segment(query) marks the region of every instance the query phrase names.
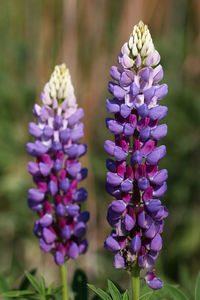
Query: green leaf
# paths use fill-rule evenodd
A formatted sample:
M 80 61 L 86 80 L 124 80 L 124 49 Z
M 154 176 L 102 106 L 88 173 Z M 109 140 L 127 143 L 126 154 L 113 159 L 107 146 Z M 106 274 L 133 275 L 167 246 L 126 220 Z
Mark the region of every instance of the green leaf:
M 89 288 L 93 290 L 98 296 L 100 296 L 101 299 L 106 300 L 112 300 L 110 296 L 104 291 L 103 290 L 98 288 L 97 290 L 94 285 L 88 284 Z
M 37 292 L 42 295 L 42 291 L 40 285 L 37 280 L 36 280 L 34 276 L 32 276 L 29 272 L 25 272 L 26 275 L 28 279 Z
M 53 289 L 53 293 L 58 293 L 62 291 L 62 286 L 59 286 Z
M 114 300 L 121 300 L 121 294 L 118 289 L 113 283 L 112 281 L 108 280 L 108 288 L 111 295 Z
M 152 288 L 151 290 L 148 285 L 145 284 L 143 288 L 141 289 L 140 293 L 140 297 L 147 293 L 152 292 Z
M 54 282 L 54 280 L 49 286 L 47 289 L 47 294 L 51 294 L 53 288 Z
M 197 277 L 195 289 L 195 300 L 199 300 L 200 298 L 200 272 L 199 272 Z
M 142 290 L 141 289 L 140 298 L 138 299 L 145 300 L 156 300 L 160 299 L 163 300 L 163 297 L 166 295 L 167 291 L 163 288 L 159 290 L 154 291 L 147 285 L 146 284 Z
M 5 292 L 1 295 L 4 297 L 12 297 L 16 298 L 17 297 L 21 297 L 25 295 L 27 296 L 29 295 L 33 295 L 34 293 L 33 291 L 27 290 L 18 290 L 14 291 L 11 291 Z
M 26 275 L 24 275 L 21 282 L 19 286 L 19 290 L 24 290 L 28 289 L 28 288 L 30 285 L 30 281 L 28 279 Z M 32 269 L 30 272 L 30 274 L 34 276 L 36 273 L 36 269 Z
M 43 276 L 41 276 L 41 291 L 43 296 L 45 296 L 46 292 L 45 280 Z
M 127 289 L 123 295 L 123 300 L 129 300 L 129 296 L 128 291 Z
M 148 292 L 139 297 L 139 300 L 145 300 L 150 299 L 145 297 L 150 296 L 153 294 L 153 291 L 149 292 Z
M 167 293 L 167 291 L 163 288 L 159 289 L 161 290 L 157 290 L 153 291 L 151 295 L 148 295 L 150 296 L 146 299 L 144 300 L 156 300 L 160 299 L 163 300 L 163 298 Z
M 174 300 L 188 300 L 188 297 L 181 292 L 180 290 L 175 287 L 171 285 L 167 285 L 166 284 L 165 289 Z

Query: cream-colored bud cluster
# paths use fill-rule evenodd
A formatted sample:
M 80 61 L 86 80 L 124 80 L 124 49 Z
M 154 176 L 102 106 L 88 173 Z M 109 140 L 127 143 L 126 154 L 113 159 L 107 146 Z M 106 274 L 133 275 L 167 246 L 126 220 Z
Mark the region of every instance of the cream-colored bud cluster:
M 151 53 L 153 54 L 155 50 L 155 48 L 147 25 L 146 25 L 141 21 L 136 25 L 134 26 L 132 34 L 130 36 L 129 43 L 128 41 L 128 46 L 133 56 L 133 57 L 137 57 L 138 54 L 140 54 L 142 60 L 143 60 Z
M 143 66 L 147 67 L 151 67 L 155 66 L 159 63 L 160 59 L 160 56 L 158 52 L 155 48 L 148 27 L 141 21 L 136 25 L 134 26 L 133 31 L 130 36 L 129 41 L 127 42 L 122 46 L 120 55 L 118 61 L 122 66 L 124 68 L 128 68 L 128 69 L 133 67 L 137 70 L 142 68 Z
M 50 78 L 49 82 L 45 85 L 44 90 L 45 94 L 49 96 L 52 100 L 55 96 L 59 102 L 59 100 L 62 100 L 67 99 L 68 101 L 68 106 L 72 106 L 76 103 L 76 99 L 74 93 L 74 89 L 71 80 L 69 69 L 67 69 L 65 64 L 61 64 L 63 65 L 57 65 L 54 70 Z

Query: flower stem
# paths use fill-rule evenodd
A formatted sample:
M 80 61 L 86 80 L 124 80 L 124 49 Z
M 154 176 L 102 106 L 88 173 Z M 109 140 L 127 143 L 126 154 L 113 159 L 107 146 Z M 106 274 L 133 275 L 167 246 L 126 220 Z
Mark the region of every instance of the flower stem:
M 65 263 L 61 265 L 60 269 L 61 273 L 62 287 L 62 300 L 69 300 L 68 291 L 67 273 L 67 270 L 66 263 Z
M 135 267 L 132 272 L 131 277 L 132 294 L 132 300 L 139 300 L 140 290 L 140 278 L 139 273 L 140 275 L 140 269 L 136 267 Z

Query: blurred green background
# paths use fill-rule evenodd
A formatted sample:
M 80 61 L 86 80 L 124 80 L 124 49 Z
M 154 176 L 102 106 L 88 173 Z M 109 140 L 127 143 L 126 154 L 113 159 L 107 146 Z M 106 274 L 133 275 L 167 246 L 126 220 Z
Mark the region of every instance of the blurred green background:
M 80 266 L 87 271 L 90 282 L 105 288 L 106 276 L 127 286 L 127 277 L 124 271 L 116 271 L 112 266 L 112 256 L 103 249 L 102 244 L 110 229 L 106 221 L 106 211 L 111 197 L 104 191 L 106 173 L 105 160 L 107 156 L 103 151 L 104 140 L 110 136 L 105 126 L 105 118 L 107 114 L 105 107 L 105 100 L 108 96 L 107 87 L 110 67 L 116 64 L 118 54 L 124 42 L 127 41 L 134 25 L 141 19 L 149 26 L 156 48 L 160 53 L 162 58 L 161 62 L 165 71 L 164 81 L 169 85 L 169 94 L 162 102 L 170 108 L 167 118 L 168 135 L 163 141 L 167 146 L 167 155 L 160 165 L 169 170 L 168 189 L 164 201 L 170 212 L 163 235 L 164 245 L 159 259 L 156 264 L 157 272 L 162 279 L 180 284 L 188 295 L 192 293 L 195 278 L 200 267 L 200 157 L 200 4 L 199 0 L 126 0 L 122 1 L 108 0 L 0 0 L 0 7 L 0 174 L 0 269 L 12 286 L 17 286 L 18 278 L 25 269 L 37 268 L 39 274 L 43 273 L 49 281 L 57 278 L 57 270 L 52 257 L 41 253 L 38 246 L 38 241 L 32 233 L 32 227 L 36 215 L 28 209 L 26 201 L 28 188 L 32 186 L 31 176 L 27 173 L 26 165 L 30 158 L 26 153 L 26 144 L 30 139 L 27 128 L 28 122 L 32 120 L 32 107 L 35 101 L 39 101 L 39 95 L 44 85 L 48 80 L 55 64 L 65 62 L 71 72 L 72 79 L 79 104 L 85 109 L 85 141 L 88 145 L 88 154 L 84 159 L 84 163 L 89 169 L 89 177 L 85 184 L 89 192 L 89 199 L 86 206 L 91 212 L 88 234 L 90 245 L 87 255 L 79 257 L 78 261 L 69 263 L 69 277 L 72 278 L 75 267 Z

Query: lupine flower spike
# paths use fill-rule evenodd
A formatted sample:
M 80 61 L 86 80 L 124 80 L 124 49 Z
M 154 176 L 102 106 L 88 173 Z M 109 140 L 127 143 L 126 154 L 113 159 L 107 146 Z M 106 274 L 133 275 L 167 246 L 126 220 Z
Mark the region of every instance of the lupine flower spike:
M 168 214 L 167 208 L 159 200 L 165 193 L 167 189 L 166 181 L 168 174 L 166 169 L 158 170 L 158 163 L 166 154 L 166 145 L 158 145 L 159 141 L 167 134 L 167 124 L 158 124 L 167 114 L 167 107 L 159 105 L 161 100 L 167 95 L 168 89 L 167 84 L 158 84 L 163 78 L 163 69 L 159 63 L 160 55 L 155 49 L 148 27 L 141 21 L 135 26 L 128 42 L 123 45 L 118 59 L 119 67 L 112 66 L 110 74 L 114 82 L 109 82 L 109 92 L 113 95 L 112 99 L 106 99 L 106 105 L 108 112 L 114 114 L 114 118 L 107 118 L 106 123 L 108 128 L 114 135 L 114 141 L 106 140 L 105 145 L 105 151 L 115 159 L 107 159 L 107 166 L 108 170 L 106 187 L 108 192 L 116 199 L 109 205 L 107 219 L 113 229 L 111 234 L 105 242 L 105 249 L 115 252 L 114 261 L 115 268 L 123 268 L 135 275 L 135 270 L 148 269 L 153 267 L 162 247 L 162 241 L 161 234 L 163 230 L 164 220 Z M 153 270 L 150 270 L 145 277 L 147 284 L 153 289 L 160 289 L 163 285 L 162 281 L 157 278 Z M 134 299 L 138 299 L 136 294 Z
M 33 177 L 36 188 L 29 189 L 28 196 L 28 204 L 30 209 L 37 212 L 38 218 L 35 222 L 34 227 L 34 234 L 39 238 L 41 251 L 53 253 L 56 265 L 63 265 L 65 261 L 70 258 L 75 259 L 81 254 L 85 253 L 87 249 L 87 241 L 83 237 L 86 231 L 86 223 L 90 217 L 87 211 L 81 212 L 81 204 L 87 199 L 87 191 L 82 187 L 78 189 L 78 183 L 87 177 L 87 169 L 82 167 L 79 158 L 86 153 L 86 145 L 78 142 L 84 135 L 84 126 L 80 121 L 84 115 L 83 109 L 78 107 L 76 101 L 69 71 L 64 64 L 56 67 L 40 96 L 42 105 L 35 104 L 33 108 L 33 114 L 36 119 L 36 123 L 33 122 L 29 123 L 29 131 L 35 141 L 27 144 L 27 150 L 29 154 L 36 158 L 36 161 L 28 163 L 28 171 Z

